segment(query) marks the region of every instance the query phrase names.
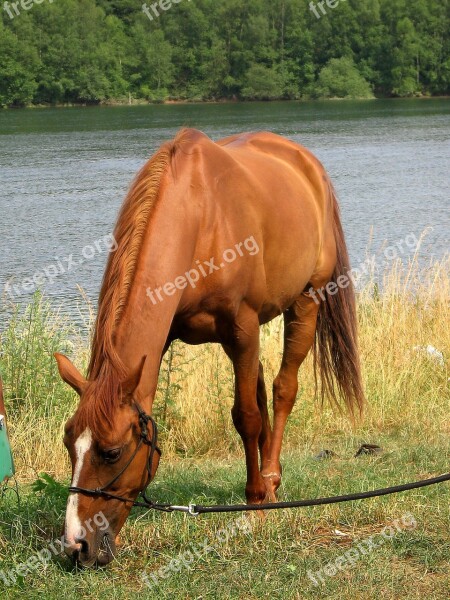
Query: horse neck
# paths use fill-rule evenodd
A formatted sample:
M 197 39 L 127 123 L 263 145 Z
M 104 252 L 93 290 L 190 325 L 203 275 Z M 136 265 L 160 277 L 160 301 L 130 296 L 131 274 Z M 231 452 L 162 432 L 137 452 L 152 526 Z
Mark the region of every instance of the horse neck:
M 128 300 L 115 334 L 115 347 L 129 373 L 134 373 L 139 367 L 146 355 L 145 392 L 144 396 L 152 403 L 156 390 L 161 359 L 166 346 L 171 327 L 183 290 L 171 285 L 169 295 L 161 289 L 167 284 L 172 284 L 190 269 L 195 255 L 198 227 L 198 221 L 193 214 L 188 214 L 192 205 L 183 200 L 183 196 L 172 193 L 164 196 L 158 203 L 151 217 L 146 235 L 137 261 L 136 270 Z

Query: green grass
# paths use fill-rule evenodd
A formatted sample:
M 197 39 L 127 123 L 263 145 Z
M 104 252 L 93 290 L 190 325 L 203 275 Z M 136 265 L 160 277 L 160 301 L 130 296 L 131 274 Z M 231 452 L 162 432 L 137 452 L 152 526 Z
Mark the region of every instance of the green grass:
M 270 512 L 264 522 L 255 514 L 250 515 L 251 533 L 239 532 L 213 550 L 196 557 L 191 566 L 161 580 L 156 588 L 148 589 L 140 576 L 154 573 L 191 548 L 214 542 L 217 532 L 234 524 L 238 515 L 188 517 L 135 510 L 123 529 L 117 560 L 106 569 L 77 572 L 65 557 L 59 556 L 19 579 L 14 586 L 5 586 L 0 575 L 0 599 L 43 598 L 51 600 L 160 598 L 177 599 L 375 599 L 444 599 L 450 597 L 450 486 L 443 484 L 386 497 L 324 507 Z M 396 265 L 386 274 L 382 296 L 370 286 L 358 295 L 360 349 L 368 408 L 364 422 L 352 428 L 347 419 L 326 406 L 320 411 L 314 401 L 314 380 L 310 358 L 300 368 L 298 398 L 285 432 L 283 458 L 284 471 L 280 499 L 298 499 L 362 491 L 430 477 L 449 471 L 450 463 L 450 303 L 450 257 L 423 270 L 415 262 L 405 271 Z M 87 342 L 38 295 L 25 311 L 14 311 L 0 336 L 0 369 L 3 375 L 10 438 L 14 454 L 21 497 L 20 507 L 10 492 L 0 502 L 0 573 L 17 567 L 61 535 L 70 466 L 62 441 L 63 424 L 76 408 L 78 398 L 58 377 L 53 351 L 67 352 L 82 371 L 89 353 Z M 217 345 L 190 347 L 176 343 L 164 360 L 154 411 L 164 455 L 150 495 L 161 502 L 214 504 L 244 501 L 245 471 L 242 445 L 230 419 L 234 381 L 228 360 Z M 416 529 L 406 530 L 360 558 L 351 569 L 340 571 L 316 587 L 306 573 L 321 569 L 408 512 L 418 521 Z M 261 328 L 262 356 L 268 390 L 279 368 L 283 333 L 279 319 Z M 385 450 L 380 456 L 353 458 L 361 443 L 379 444 Z M 313 459 L 321 449 L 333 450 L 339 457 L 322 461 Z M 422 350 L 431 344 L 443 354 L 439 362 Z M 48 472 L 47 485 L 31 486 L 39 472 Z
M 264 522 L 255 514 L 248 514 L 249 531 L 239 531 L 224 543 L 215 543 L 217 532 L 234 524 L 239 514 L 190 517 L 180 514 L 171 515 L 135 509 L 122 532 L 122 542 L 116 561 L 103 570 L 76 571 L 65 557 L 57 557 L 38 570 L 29 573 L 13 587 L 7 587 L 0 581 L 4 599 L 33 598 L 59 599 L 63 592 L 65 600 L 82 598 L 230 598 L 243 599 L 272 598 L 393 598 L 448 598 L 450 593 L 449 563 L 450 551 L 450 493 L 448 482 L 436 486 L 386 497 L 324 507 L 278 511 L 268 514 Z M 283 485 L 280 499 L 294 499 L 344 493 L 382 487 L 448 471 L 450 451 L 448 438 L 429 440 L 418 445 L 415 439 L 398 433 L 368 441 L 380 444 L 385 450 L 380 456 L 353 458 L 361 439 L 319 440 L 338 453 L 339 458 L 316 460 L 310 452 L 293 451 L 285 453 Z M 2 502 L 0 532 L 0 570 L 6 571 L 23 562 L 60 535 L 65 506 L 65 491 L 56 484 L 35 493 L 26 485 L 21 488 L 21 506 L 10 493 Z M 151 490 L 152 496 L 160 501 L 210 503 L 241 502 L 245 475 L 243 459 L 231 458 L 227 460 L 187 459 L 163 462 Z M 349 569 L 338 573 L 317 587 L 307 575 L 308 570 L 314 573 L 371 535 L 379 535 L 384 526 L 410 512 L 418 523 L 416 528 L 403 530 L 361 558 Z M 199 552 L 188 568 L 173 572 L 150 590 L 140 578 L 144 572 L 149 576 L 194 547 Z M 200 551 L 205 539 L 216 548 L 210 552 Z

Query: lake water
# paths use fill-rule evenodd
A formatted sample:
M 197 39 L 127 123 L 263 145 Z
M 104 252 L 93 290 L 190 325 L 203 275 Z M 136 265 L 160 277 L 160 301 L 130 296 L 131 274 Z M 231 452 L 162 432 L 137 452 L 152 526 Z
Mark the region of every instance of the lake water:
M 388 254 L 408 259 L 413 238 L 430 228 L 419 253 L 423 260 L 442 257 L 449 250 L 450 232 L 449 174 L 450 156 L 450 101 L 439 99 L 423 100 L 384 100 L 357 102 L 221 104 L 43 109 L 0 112 L 0 292 L 2 296 L 3 326 L 8 312 L 5 299 L 27 304 L 34 289 L 28 280 L 45 268 L 46 274 L 40 285 L 53 304 L 77 322 L 86 311 L 78 286 L 82 287 L 95 304 L 107 255 L 107 237 L 111 232 L 120 206 L 134 174 L 162 142 L 171 138 L 182 125 L 199 128 L 215 139 L 240 131 L 268 130 L 284 135 L 309 147 L 323 163 L 333 180 L 339 195 L 349 250 L 354 267 L 365 260 L 368 253 L 385 257 L 383 246 L 398 246 Z

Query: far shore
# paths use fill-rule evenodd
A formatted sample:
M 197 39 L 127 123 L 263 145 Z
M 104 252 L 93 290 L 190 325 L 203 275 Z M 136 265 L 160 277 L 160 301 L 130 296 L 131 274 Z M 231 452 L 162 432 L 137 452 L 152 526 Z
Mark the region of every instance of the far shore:
M 336 97 L 328 98 L 300 98 L 286 99 L 282 98 L 264 99 L 246 99 L 232 98 L 210 99 L 205 100 L 199 99 L 169 99 L 162 101 L 150 101 L 143 99 L 115 99 L 98 102 L 93 102 L 42 104 L 30 104 L 23 106 L 18 106 L 0 107 L 0 109 L 8 110 L 54 108 L 93 107 L 136 106 L 178 105 L 201 104 L 250 104 L 255 103 L 296 102 L 300 103 L 313 102 L 340 102 L 353 101 L 400 100 L 431 100 L 448 99 L 450 96 L 438 96 L 420 95 L 422 96 L 400 97 L 392 97 L 388 96 L 364 98 L 340 98 Z

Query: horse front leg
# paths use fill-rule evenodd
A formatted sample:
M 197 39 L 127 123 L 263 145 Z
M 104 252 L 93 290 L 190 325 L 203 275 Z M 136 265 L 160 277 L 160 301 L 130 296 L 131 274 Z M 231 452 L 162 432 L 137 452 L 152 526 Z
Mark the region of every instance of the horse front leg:
M 266 494 L 266 487 L 259 468 L 259 461 L 258 444 L 261 435 L 263 422 L 260 409 L 257 400 L 257 392 L 259 368 L 259 323 L 256 313 L 251 313 L 237 322 L 235 327 L 236 333 L 232 343 L 227 345 L 227 352 L 232 360 L 235 374 L 235 401 L 231 412 L 234 425 L 243 442 L 246 457 L 247 481 L 245 490 L 247 502 L 251 504 L 257 504 L 263 502 Z

